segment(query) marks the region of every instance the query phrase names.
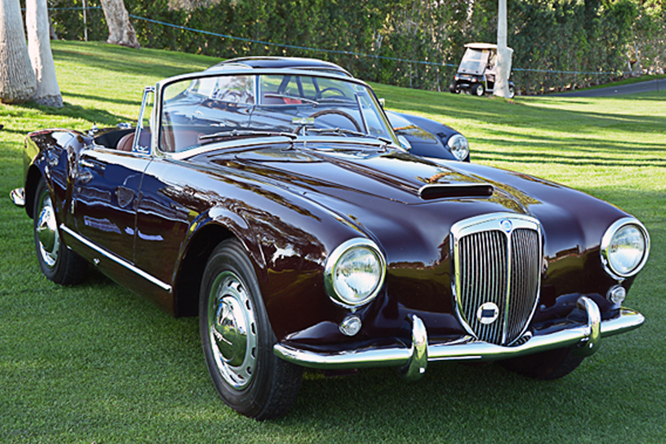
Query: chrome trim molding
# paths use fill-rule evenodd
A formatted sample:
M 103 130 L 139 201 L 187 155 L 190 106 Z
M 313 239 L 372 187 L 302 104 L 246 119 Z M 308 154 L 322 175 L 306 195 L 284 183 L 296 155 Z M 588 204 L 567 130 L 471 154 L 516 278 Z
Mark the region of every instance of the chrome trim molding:
M 521 345 L 501 346 L 478 340 L 470 336 L 464 336 L 454 341 L 444 343 L 428 344 L 427 334 L 422 336 L 425 327 L 418 317 L 412 315 L 412 337 L 414 342 L 410 347 L 397 340 L 394 345 L 347 351 L 329 352 L 322 352 L 300 349 L 288 344 L 279 343 L 274 346 L 274 353 L 280 358 L 304 367 L 324 369 L 342 369 L 383 367 L 422 368 L 425 372 L 425 365 L 421 365 L 425 355 L 425 362 L 459 360 L 493 361 L 565 347 L 577 346 L 581 348 L 577 352 L 589 355 L 593 353 L 599 348 L 600 338 L 614 335 L 632 330 L 642 325 L 645 319 L 639 312 L 623 307 L 616 318 L 601 321 L 599 307 L 589 298 L 581 296 L 578 302 L 579 307 L 587 312 L 587 320 L 586 324 L 572 323 L 570 328 L 546 334 L 530 336 L 530 331 L 520 339 L 527 338 Z
M 642 223 L 633 217 L 624 217 L 614 222 L 605 232 L 601 239 L 600 248 L 601 261 L 605 270 L 610 276 L 619 281 L 635 275 L 643 269 L 648 259 L 650 251 L 650 237 L 648 231 Z M 610 263 L 609 256 L 609 250 L 614 234 L 621 228 L 627 225 L 634 225 L 642 232 L 645 243 L 645 249 L 643 257 L 640 263 L 630 273 L 622 274 L 613 269 Z
M 18 207 L 25 207 L 25 193 L 24 188 L 16 188 L 11 191 L 9 195 L 13 203 Z
M 122 266 L 152 283 L 157 286 L 170 293 L 172 292 L 172 286 L 166 283 L 165 283 L 114 254 L 100 247 L 89 240 L 70 229 L 63 224 L 60 225 L 60 230 L 71 236 L 88 247 L 96 251 L 105 257 Z

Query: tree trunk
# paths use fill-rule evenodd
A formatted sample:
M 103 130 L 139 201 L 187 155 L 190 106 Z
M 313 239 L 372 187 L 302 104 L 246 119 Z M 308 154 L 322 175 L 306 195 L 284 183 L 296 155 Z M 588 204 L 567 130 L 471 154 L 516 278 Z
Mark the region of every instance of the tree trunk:
M 507 47 L 507 0 L 499 0 L 498 15 L 497 52 L 498 50 L 497 60 L 496 77 L 493 94 L 500 97 L 510 98 L 509 85 L 509 78 L 511 70 L 511 64 L 512 50 Z
M 36 81 L 30 63 L 20 9 L 19 0 L 0 0 L 0 102 L 14 104 L 25 102 L 32 97 L 36 89 Z
M 47 10 L 47 0 L 26 0 L 26 24 L 28 36 L 28 49 L 37 83 L 37 88 L 33 98 L 36 103 L 60 108 L 64 105 L 57 81 L 53 57 L 50 44 L 49 21 Z
M 106 43 L 108 43 L 140 49 L 140 46 L 136 37 L 136 33 L 132 25 L 129 20 L 129 15 L 125 7 L 123 0 L 100 0 L 106 19 L 109 30 L 109 36 Z
M 53 26 L 53 23 L 49 16 L 48 20 L 49 22 L 49 28 L 50 40 L 58 40 L 58 37 L 55 30 Z

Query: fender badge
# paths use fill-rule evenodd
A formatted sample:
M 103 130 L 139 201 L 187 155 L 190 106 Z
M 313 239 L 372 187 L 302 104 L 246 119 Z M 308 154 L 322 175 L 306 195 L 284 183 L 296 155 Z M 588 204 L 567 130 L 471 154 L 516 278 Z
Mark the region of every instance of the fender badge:
M 477 311 L 477 317 L 480 322 L 485 325 L 490 324 L 496 321 L 499 316 L 499 309 L 495 303 L 491 302 L 486 302 L 479 307 Z
M 506 219 L 502 219 L 499 224 L 501 229 L 507 233 L 509 233 L 511 232 L 513 228 L 513 224 L 510 220 Z

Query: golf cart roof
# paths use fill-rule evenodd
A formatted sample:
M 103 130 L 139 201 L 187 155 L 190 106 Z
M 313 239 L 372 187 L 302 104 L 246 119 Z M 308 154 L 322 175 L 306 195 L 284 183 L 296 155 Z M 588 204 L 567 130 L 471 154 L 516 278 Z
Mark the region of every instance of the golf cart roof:
M 478 43 L 472 43 L 464 44 L 465 48 L 469 48 L 479 50 L 497 50 L 497 46 L 496 44 L 484 43 L 480 43 L 476 42 Z

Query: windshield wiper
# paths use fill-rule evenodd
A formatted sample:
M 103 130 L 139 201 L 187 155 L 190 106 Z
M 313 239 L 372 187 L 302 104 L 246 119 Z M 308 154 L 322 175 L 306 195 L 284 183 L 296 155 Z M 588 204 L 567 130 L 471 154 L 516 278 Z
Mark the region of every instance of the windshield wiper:
M 209 140 L 226 137 L 228 138 L 243 137 L 282 136 L 288 137 L 293 140 L 297 138 L 297 134 L 286 132 L 276 132 L 253 130 L 238 130 L 234 129 L 234 130 L 223 131 L 211 134 L 202 135 L 197 138 L 201 141 Z
M 381 147 L 385 152 L 389 145 L 395 145 L 395 142 L 390 139 L 380 136 L 378 137 L 368 134 L 352 130 L 345 129 L 339 128 L 313 128 L 305 127 L 304 129 L 309 132 L 324 133 L 347 134 L 358 136 L 366 138 L 371 138 L 384 143 Z
M 363 137 L 372 137 L 367 134 L 357 131 L 340 128 L 313 128 L 305 127 L 304 129 L 309 132 L 322 133 L 348 134 Z

